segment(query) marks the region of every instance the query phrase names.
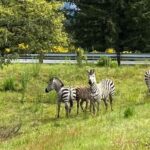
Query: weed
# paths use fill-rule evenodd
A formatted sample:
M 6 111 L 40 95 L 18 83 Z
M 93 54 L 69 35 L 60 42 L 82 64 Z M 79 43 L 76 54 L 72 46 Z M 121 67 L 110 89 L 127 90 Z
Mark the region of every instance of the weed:
M 33 65 L 32 68 L 32 76 L 34 77 L 38 77 L 40 72 L 41 66 L 41 64 L 37 63 Z
M 4 91 L 10 91 L 8 90 L 12 91 L 15 91 L 15 78 L 11 77 L 9 77 L 5 79 L 3 83 L 3 87 Z
M 124 118 L 128 118 L 132 116 L 133 116 L 134 112 L 134 109 L 131 107 L 129 107 L 125 109 L 124 114 Z

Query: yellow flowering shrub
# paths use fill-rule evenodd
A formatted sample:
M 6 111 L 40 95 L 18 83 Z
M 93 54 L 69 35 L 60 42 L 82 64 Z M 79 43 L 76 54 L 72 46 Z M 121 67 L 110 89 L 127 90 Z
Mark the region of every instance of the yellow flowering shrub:
M 113 48 L 108 48 L 104 51 L 109 54 L 116 53 L 115 49 Z
M 65 53 L 69 52 L 69 49 L 67 48 L 65 48 L 61 46 L 54 46 L 51 48 L 51 52 L 60 53 Z
M 29 44 L 21 43 L 19 44 L 18 45 L 19 49 L 25 50 L 28 49 L 29 46 L 27 45 Z
M 11 52 L 11 49 L 9 48 L 5 48 L 5 52 L 7 53 Z

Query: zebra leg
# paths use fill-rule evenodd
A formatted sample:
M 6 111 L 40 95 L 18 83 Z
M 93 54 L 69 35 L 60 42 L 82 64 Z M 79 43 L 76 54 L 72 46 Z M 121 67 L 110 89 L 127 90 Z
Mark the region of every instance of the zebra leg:
M 101 111 L 100 110 L 100 101 L 97 101 L 97 112 Z
M 73 100 L 70 101 L 69 113 L 71 113 L 71 110 L 73 106 Z
M 112 111 L 113 111 L 112 102 L 113 100 L 112 95 L 109 95 L 110 102 L 111 110 Z
M 79 100 L 77 100 L 77 116 L 79 113 Z
M 92 112 L 92 101 L 90 99 L 90 112 Z
M 83 106 L 83 102 L 85 101 L 81 99 L 80 104 L 80 108 L 81 106 L 82 111 L 84 111 Z
M 59 102 L 58 101 L 58 105 L 57 112 L 58 110 L 57 117 L 58 118 L 59 118 L 60 108 L 61 103 Z
M 103 99 L 105 106 L 107 112 L 108 105 L 107 100 L 108 99 Z
M 96 111 L 95 110 L 95 102 L 92 102 L 93 108 L 93 113 L 95 116 Z
M 69 117 L 69 105 L 67 101 L 65 104 L 66 113 L 66 117 Z
M 88 107 L 88 100 L 86 100 L 86 104 L 85 111 L 87 111 Z

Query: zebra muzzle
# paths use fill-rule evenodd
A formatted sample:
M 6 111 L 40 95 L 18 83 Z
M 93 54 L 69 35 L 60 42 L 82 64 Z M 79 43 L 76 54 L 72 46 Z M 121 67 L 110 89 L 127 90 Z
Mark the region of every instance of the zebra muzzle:
M 48 93 L 49 92 L 46 87 L 45 92 Z

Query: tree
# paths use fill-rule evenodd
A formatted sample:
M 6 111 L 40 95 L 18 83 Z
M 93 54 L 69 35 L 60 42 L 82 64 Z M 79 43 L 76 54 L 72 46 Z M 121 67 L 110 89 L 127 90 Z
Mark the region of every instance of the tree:
M 21 53 L 28 51 L 28 53 L 38 53 L 42 54 L 42 53 L 50 51 L 53 46 L 60 46 L 67 47 L 70 43 L 68 35 L 65 31 L 65 29 L 63 25 L 65 18 L 63 14 L 59 9 L 62 4 L 63 3 L 57 2 L 51 2 L 49 3 L 44 0 L 39 0 L 35 1 L 35 0 L 14 1 L 12 0 L 7 3 L 1 2 L 0 9 L 0 43 L 0 49 L 2 54 L 6 52 L 5 51 L 8 47 L 13 53 L 13 51 Z
M 144 52 L 149 50 L 150 46 L 150 11 L 149 13 L 150 7 L 150 0 L 91 0 L 76 0 L 75 2 L 81 10 L 76 17 L 76 21 L 73 25 L 71 29 L 75 29 L 74 32 L 74 36 L 76 40 L 77 45 L 90 50 L 95 49 L 99 51 L 104 51 L 106 48 L 111 47 L 115 48 L 117 51 L 118 57 L 121 51 L 128 49 L 132 51 L 139 50 Z M 120 64 L 119 57 L 118 58 L 118 64 Z

